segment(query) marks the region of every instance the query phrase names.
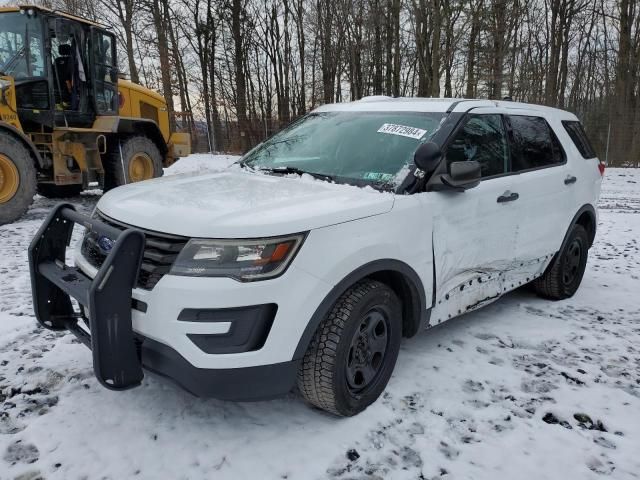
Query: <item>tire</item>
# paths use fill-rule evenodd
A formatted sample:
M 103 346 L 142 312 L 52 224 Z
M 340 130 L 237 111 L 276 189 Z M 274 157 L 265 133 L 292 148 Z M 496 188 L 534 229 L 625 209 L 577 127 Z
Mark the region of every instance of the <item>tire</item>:
M 114 148 L 106 154 L 104 159 L 105 173 L 104 191 L 126 184 L 163 176 L 162 156 L 156 144 L 146 136 L 137 135 L 121 138 Z M 137 166 L 139 161 L 144 165 L 140 171 Z
M 67 198 L 77 196 L 83 191 L 82 185 L 77 184 L 71 185 L 40 184 L 37 187 L 37 193 L 44 197 L 49 198 Z
M 584 274 L 588 257 L 589 237 L 583 226 L 576 224 L 572 226 L 566 241 L 562 249 L 554 258 L 542 276 L 533 281 L 533 286 L 537 294 L 542 297 L 553 300 L 565 299 L 573 296 L 579 287 Z
M 326 317 L 320 324 L 304 356 L 298 372 L 298 389 L 305 400 L 315 406 L 338 416 L 352 416 L 364 410 L 378 398 L 388 383 L 398 356 L 402 332 L 402 310 L 400 301 L 392 289 L 379 281 L 364 279 L 351 287 L 338 299 Z
M 17 139 L 8 133 L 0 132 L 0 225 L 10 223 L 16 220 L 24 214 L 32 203 L 36 190 L 36 171 L 33 158 L 27 148 Z

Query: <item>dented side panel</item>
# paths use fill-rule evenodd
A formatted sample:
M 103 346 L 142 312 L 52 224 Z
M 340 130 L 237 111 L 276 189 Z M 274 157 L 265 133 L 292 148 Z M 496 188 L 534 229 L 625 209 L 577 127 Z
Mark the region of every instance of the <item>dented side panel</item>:
M 513 176 L 506 176 L 482 181 L 477 187 L 463 192 L 430 192 L 421 196 L 426 208 L 433 211 L 433 242 L 435 265 L 435 296 L 430 324 L 434 325 L 491 302 L 503 293 L 512 280 L 516 247 L 516 228 L 519 210 L 516 202 L 498 203 L 497 198 L 512 189 Z

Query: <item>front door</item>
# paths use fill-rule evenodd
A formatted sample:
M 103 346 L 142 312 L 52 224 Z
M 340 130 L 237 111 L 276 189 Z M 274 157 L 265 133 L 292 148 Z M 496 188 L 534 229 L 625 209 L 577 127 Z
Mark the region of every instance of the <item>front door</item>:
M 54 101 L 55 126 L 63 126 L 90 127 L 93 122 L 93 109 L 89 102 L 89 93 L 90 87 L 87 76 L 87 61 L 86 52 L 87 43 L 86 30 L 79 23 L 63 18 L 55 18 L 50 20 L 50 26 L 53 26 L 49 44 L 50 48 L 50 60 L 52 89 Z
M 118 109 L 117 68 L 115 37 L 111 34 L 98 28 L 92 27 L 91 34 L 92 79 L 94 106 L 98 115 L 115 115 Z
M 509 149 L 502 114 L 470 114 L 444 148 L 446 163 L 475 160 L 481 164 L 482 180 L 477 187 L 461 192 L 449 191 L 429 192 L 421 196 L 427 209 L 433 212 L 433 244 L 435 263 L 435 295 L 430 324 L 436 324 L 489 303 L 511 288 L 511 275 L 515 245 L 518 197 L 513 194 L 513 177 L 508 175 L 509 161 Z

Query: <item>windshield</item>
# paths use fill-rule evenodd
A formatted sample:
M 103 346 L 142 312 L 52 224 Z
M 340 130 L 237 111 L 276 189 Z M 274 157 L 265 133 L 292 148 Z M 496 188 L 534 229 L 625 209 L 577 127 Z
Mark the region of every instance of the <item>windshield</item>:
M 376 185 L 389 184 L 403 167 L 412 163 L 416 147 L 432 138 L 445 113 L 391 112 L 322 112 L 307 115 L 248 153 L 242 161 L 243 165 L 256 169 L 277 170 L 294 169 L 314 174 L 328 176 L 337 181 Z
M 17 12 L 0 13 L 0 73 L 12 76 L 16 79 L 39 76 L 45 76 L 43 45 L 40 19 Z

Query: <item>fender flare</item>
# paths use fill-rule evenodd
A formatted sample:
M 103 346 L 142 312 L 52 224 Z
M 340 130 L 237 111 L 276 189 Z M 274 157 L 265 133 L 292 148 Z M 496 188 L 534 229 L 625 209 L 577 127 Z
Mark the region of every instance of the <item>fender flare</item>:
M 114 128 L 115 133 L 138 133 L 142 132 L 156 144 L 162 155 L 166 155 L 168 151 L 167 143 L 164 138 L 158 125 L 154 120 L 142 118 L 119 117 Z
M 353 271 L 336 284 L 322 301 L 311 317 L 298 343 L 293 356 L 293 360 L 297 360 L 303 357 L 320 323 L 324 319 L 340 296 L 351 286 L 357 282 L 376 273 L 391 272 L 402 275 L 410 290 L 409 294 L 412 300 L 411 311 L 412 324 L 407 330 L 403 324 L 403 335 L 411 337 L 417 332 L 421 324 L 428 324 L 430 310 L 427 310 L 424 286 L 420 278 L 413 268 L 402 261 L 391 259 L 380 259 L 365 264 Z
M 571 229 L 574 225 L 578 223 L 578 219 L 585 213 L 588 213 L 590 217 L 593 224 L 593 235 L 591 235 L 591 232 L 587 232 L 590 238 L 589 239 L 590 242 L 589 247 L 593 244 L 597 228 L 597 218 L 595 208 L 590 204 L 584 204 L 578 211 L 574 216 L 571 221 L 567 229 L 561 245 L 558 251 L 561 252 L 564 248 L 568 240 Z
M 33 156 L 37 163 L 40 168 L 44 168 L 45 164 L 40 154 L 31 140 L 22 132 L 12 125 L 6 122 L 0 121 L 0 131 L 7 131 L 15 137 L 24 144 L 24 145 L 29 151 Z

